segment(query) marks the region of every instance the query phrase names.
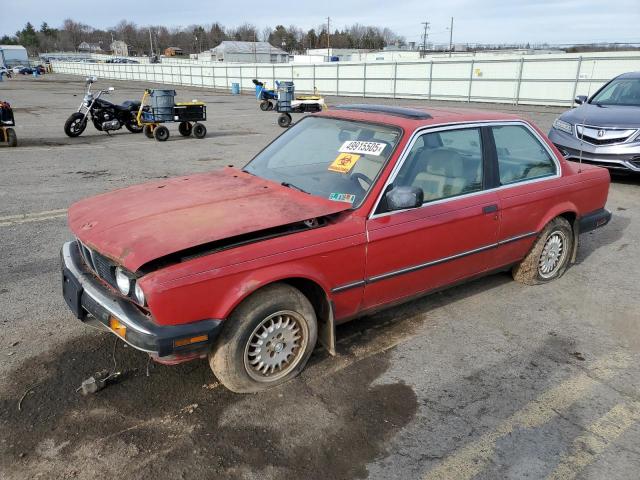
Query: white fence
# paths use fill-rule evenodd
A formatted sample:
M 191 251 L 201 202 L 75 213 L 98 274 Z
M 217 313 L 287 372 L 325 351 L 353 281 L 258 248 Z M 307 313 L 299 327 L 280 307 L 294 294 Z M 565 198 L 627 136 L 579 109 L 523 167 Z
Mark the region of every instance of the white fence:
M 298 93 L 314 92 L 314 87 L 323 95 L 428 99 L 506 103 L 515 104 L 571 105 L 575 95 L 592 93 L 609 79 L 624 72 L 640 70 L 640 54 L 623 56 L 591 56 L 490 59 L 452 59 L 383 63 L 359 63 L 343 62 L 308 64 L 236 64 L 232 63 L 196 64 L 125 64 L 52 62 L 54 72 L 85 76 L 94 74 L 100 78 L 137 81 L 230 90 L 233 83 L 239 83 L 244 92 L 253 92 L 255 88 L 251 79 L 257 78 L 271 86 L 277 81 L 293 80 Z

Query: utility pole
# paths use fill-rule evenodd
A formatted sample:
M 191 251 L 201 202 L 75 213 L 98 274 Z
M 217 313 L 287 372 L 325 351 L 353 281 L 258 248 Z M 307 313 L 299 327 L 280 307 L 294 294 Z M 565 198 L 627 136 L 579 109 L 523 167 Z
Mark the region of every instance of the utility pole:
M 422 22 L 422 25 L 424 25 L 423 44 L 423 57 L 426 56 L 426 47 L 427 43 L 428 33 L 427 33 L 429 28 L 430 22 Z
M 148 30 L 149 32 L 150 46 L 151 54 L 150 52 L 150 57 L 153 57 L 154 55 L 153 47 L 152 36 L 150 26 Z
M 330 52 L 330 17 L 327 17 L 327 56 L 331 57 Z
M 454 17 L 451 17 L 450 29 L 450 33 L 449 52 L 449 57 L 453 56 L 452 55 L 453 43 L 453 27 Z

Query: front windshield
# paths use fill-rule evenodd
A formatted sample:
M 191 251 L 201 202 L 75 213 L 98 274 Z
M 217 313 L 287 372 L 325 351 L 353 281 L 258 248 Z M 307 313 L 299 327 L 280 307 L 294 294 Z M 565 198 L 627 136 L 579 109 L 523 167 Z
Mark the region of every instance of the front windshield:
M 288 130 L 260 153 L 245 167 L 244 171 L 323 198 L 350 203 L 354 207 L 359 207 L 395 148 L 401 136 L 400 128 L 322 117 L 308 117 Z
M 612 105 L 635 106 L 640 106 L 640 78 L 630 78 L 626 79 L 620 79 L 614 80 L 606 86 L 598 93 L 594 96 L 590 103 L 597 105 Z

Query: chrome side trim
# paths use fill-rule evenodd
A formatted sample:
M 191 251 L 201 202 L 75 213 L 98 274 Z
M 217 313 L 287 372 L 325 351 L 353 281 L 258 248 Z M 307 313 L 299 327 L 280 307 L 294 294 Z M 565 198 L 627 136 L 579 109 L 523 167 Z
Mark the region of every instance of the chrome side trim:
M 340 293 L 347 290 L 363 286 L 400 275 L 410 273 L 475 254 L 496 248 L 511 243 L 538 235 L 538 232 L 527 232 L 487 245 L 481 247 L 431 261 L 376 275 L 367 278 L 363 280 L 356 281 L 336 287 L 331 290 L 332 293 Z
M 497 191 L 537 182 L 558 178 L 561 176 L 561 165 L 553 152 L 545 140 L 526 122 L 519 120 L 503 121 L 468 122 L 453 123 L 445 125 L 429 125 L 416 130 L 405 146 L 398 160 L 394 166 L 388 178 L 380 192 L 370 213 L 368 219 L 372 219 L 400 213 L 408 210 L 400 210 L 389 212 L 385 212 L 378 214 L 375 213 L 389 184 L 393 183 L 398 173 L 408 156 L 408 152 L 412 149 L 417 140 L 421 135 L 440 131 L 497 126 L 506 126 L 513 125 L 522 126 L 528 130 L 542 145 L 554 163 L 556 170 L 556 174 L 539 177 L 529 180 L 511 183 L 493 188 L 489 189 L 484 189 L 453 197 L 423 203 L 418 209 L 427 207 L 434 204 L 444 203 L 485 193 Z M 487 160 L 483 158 L 483 164 Z

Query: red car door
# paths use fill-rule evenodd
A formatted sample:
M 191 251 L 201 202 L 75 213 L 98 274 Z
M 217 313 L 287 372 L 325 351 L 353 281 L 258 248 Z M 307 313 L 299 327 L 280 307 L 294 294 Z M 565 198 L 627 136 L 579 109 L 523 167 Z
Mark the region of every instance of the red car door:
M 485 191 L 486 166 L 483 161 L 483 142 L 480 128 L 458 128 L 430 130 L 415 139 L 405 153 L 404 158 L 391 176 L 392 187 L 407 186 L 420 187 L 424 193 L 425 202 L 422 207 L 394 212 L 384 212 L 384 196 L 381 205 L 367 222 L 368 243 L 366 261 L 366 282 L 363 305 L 364 309 L 395 301 L 449 284 L 485 271 L 489 266 L 496 247 L 499 228 L 499 200 L 496 191 Z
M 560 167 L 553 154 L 536 132 L 524 123 L 513 123 L 492 126 L 490 129 L 496 150 L 499 191 L 501 210 L 501 224 L 499 237 L 500 245 L 498 255 L 504 265 L 518 261 L 526 255 L 534 241 L 543 218 L 552 207 L 562 202 L 566 195 L 566 189 L 560 177 Z

